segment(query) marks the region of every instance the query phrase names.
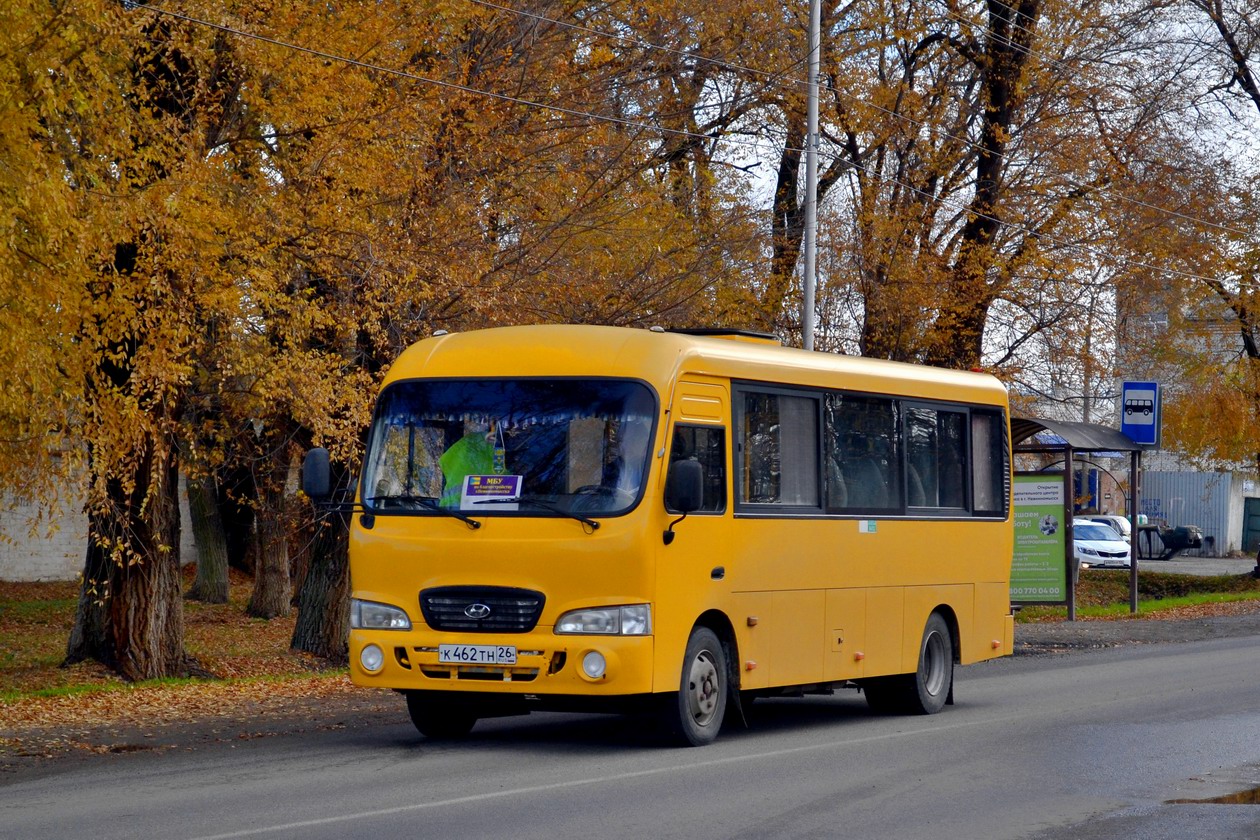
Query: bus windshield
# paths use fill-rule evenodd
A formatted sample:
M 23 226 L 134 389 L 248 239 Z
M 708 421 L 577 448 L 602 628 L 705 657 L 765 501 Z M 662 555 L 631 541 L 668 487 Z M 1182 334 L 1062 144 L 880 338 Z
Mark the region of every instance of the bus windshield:
M 657 409 L 655 394 L 641 382 L 625 380 L 528 379 L 479 379 L 471 380 L 412 380 L 395 383 L 382 392 L 370 436 L 362 492 L 364 506 L 375 513 L 434 513 L 436 508 L 472 515 L 586 516 L 624 514 L 641 499 Z

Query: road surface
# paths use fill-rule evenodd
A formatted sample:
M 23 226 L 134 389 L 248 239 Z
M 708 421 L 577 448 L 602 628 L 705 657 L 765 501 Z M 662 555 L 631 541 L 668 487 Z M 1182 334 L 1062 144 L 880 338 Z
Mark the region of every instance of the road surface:
M 1061 655 L 1024 656 L 958 669 L 957 704 L 932 717 L 880 717 L 869 713 L 861 696 L 849 690 L 831 697 L 759 702 L 748 730 L 729 730 L 710 748 L 669 748 L 645 738 L 639 721 L 613 716 L 537 715 L 481 722 L 467 741 L 430 743 L 413 731 L 400 707 L 397 723 L 212 746 L 192 752 L 136 753 L 74 763 L 52 773 L 0 781 L 0 837 L 25 840 L 143 838 L 485 838 L 738 838 L 799 837 L 889 838 L 1176 838 L 1260 837 L 1260 806 L 1168 803 L 1172 799 L 1205 799 L 1260 784 L 1260 635 L 1171 644 L 1133 645 Z

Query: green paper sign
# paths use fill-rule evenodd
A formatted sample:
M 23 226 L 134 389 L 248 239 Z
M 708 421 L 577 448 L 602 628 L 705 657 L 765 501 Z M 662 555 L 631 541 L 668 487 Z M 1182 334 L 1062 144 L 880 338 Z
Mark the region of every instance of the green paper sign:
M 1015 543 L 1011 575 L 1010 596 L 1013 603 L 1066 603 L 1068 599 L 1065 553 L 1064 490 L 1062 476 L 1031 475 L 1015 475 L 1014 482 Z

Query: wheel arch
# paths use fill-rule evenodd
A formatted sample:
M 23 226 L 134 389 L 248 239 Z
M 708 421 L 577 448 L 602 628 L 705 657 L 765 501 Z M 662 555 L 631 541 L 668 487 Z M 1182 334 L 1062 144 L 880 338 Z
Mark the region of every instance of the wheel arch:
M 961 664 L 961 643 L 959 623 L 955 610 L 947 603 L 937 605 L 931 614 L 940 614 L 949 630 L 952 652 L 953 664 Z
M 705 612 L 699 616 L 693 626 L 693 630 L 699 627 L 706 627 L 716 634 L 723 645 L 727 663 L 728 680 L 731 690 L 738 692 L 741 684 L 740 675 L 738 642 L 733 625 L 728 616 L 720 610 L 712 609 Z

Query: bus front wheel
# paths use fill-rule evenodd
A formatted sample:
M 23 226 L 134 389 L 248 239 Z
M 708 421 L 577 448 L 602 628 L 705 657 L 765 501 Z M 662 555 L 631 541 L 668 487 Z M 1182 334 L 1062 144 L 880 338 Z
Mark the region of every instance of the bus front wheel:
M 869 706 L 876 712 L 915 714 L 936 714 L 947 704 L 952 692 L 954 656 L 953 643 L 948 624 L 939 613 L 933 613 L 927 622 L 921 642 L 916 673 L 871 679 L 864 682 L 863 688 Z
M 413 724 L 420 733 L 431 739 L 438 740 L 447 740 L 465 737 L 472 730 L 478 719 L 465 705 L 461 708 L 460 704 L 435 692 L 417 691 L 406 691 L 408 712 Z
M 726 654 L 719 637 L 710 628 L 698 627 L 690 635 L 683 662 L 678 694 L 666 697 L 663 720 L 671 737 L 683 746 L 702 746 L 713 741 L 720 731 L 727 703 L 728 681 Z

